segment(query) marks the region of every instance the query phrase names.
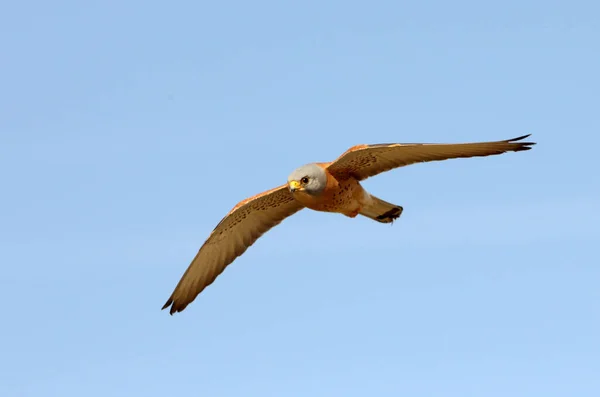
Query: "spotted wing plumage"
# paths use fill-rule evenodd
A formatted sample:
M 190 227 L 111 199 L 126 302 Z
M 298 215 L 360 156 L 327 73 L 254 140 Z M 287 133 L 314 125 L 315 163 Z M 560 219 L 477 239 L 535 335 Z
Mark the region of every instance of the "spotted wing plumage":
M 405 144 L 398 143 L 394 144 L 361 145 L 351 148 L 328 166 L 328 171 L 334 175 L 351 176 L 359 181 L 392 169 L 420 162 L 438 161 L 449 159 L 496 155 L 511 151 L 522 151 L 531 149 L 533 142 L 521 142 L 530 135 L 525 135 L 517 138 L 500 141 L 470 143 L 448 144 L 409 143 Z
M 212 232 L 195 257 L 182 277 L 172 294 L 163 307 L 164 309 L 170 306 L 170 313 L 180 312 L 197 297 L 200 292 L 214 281 L 219 274 L 262 235 L 284 219 L 303 208 L 293 197 L 289 191 L 286 184 L 245 200 L 236 205 L 221 221 Z

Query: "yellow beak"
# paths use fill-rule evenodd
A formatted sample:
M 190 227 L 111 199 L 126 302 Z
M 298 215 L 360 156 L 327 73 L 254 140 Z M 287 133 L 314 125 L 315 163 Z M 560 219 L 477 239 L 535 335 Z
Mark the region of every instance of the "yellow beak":
M 293 194 L 296 190 L 301 190 L 302 188 L 301 184 L 297 181 L 295 180 L 291 181 L 290 180 L 289 185 L 290 190 Z

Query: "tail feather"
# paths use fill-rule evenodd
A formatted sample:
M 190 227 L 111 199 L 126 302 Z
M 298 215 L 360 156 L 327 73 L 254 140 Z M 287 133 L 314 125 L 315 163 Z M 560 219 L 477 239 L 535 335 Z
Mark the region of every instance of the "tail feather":
M 391 223 L 395 220 L 399 218 L 403 211 L 403 207 L 385 201 L 378 198 L 374 196 L 371 196 L 371 202 L 367 205 L 362 208 L 359 213 L 362 215 L 381 223 Z

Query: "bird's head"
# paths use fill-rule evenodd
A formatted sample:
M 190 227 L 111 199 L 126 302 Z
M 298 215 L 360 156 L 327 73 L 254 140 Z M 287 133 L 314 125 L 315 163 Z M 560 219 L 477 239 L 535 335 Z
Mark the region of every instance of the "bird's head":
M 315 164 L 308 164 L 295 169 L 288 177 L 288 187 L 292 193 L 299 192 L 303 192 L 312 195 L 318 195 L 325 189 L 327 182 L 327 176 L 325 170 Z

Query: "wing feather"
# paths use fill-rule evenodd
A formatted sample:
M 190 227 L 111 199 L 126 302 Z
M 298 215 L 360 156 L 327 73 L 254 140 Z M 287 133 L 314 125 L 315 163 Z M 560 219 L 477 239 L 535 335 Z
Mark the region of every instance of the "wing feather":
M 200 292 L 214 281 L 224 270 L 230 264 L 261 236 L 286 218 L 304 207 L 293 198 L 286 184 L 276 188 L 240 202 L 222 219 L 200 249 L 175 288 L 172 294 L 163 307 L 164 309 L 170 306 L 170 314 L 181 311 L 195 299 Z
M 351 176 L 360 181 L 383 172 L 396 168 L 420 162 L 438 161 L 456 158 L 461 158 L 496 155 L 511 151 L 522 151 L 531 149 L 533 142 L 521 142 L 530 135 L 525 135 L 513 139 L 489 142 L 446 144 L 412 143 L 400 144 L 402 143 L 391 144 L 361 145 L 351 148 L 328 166 L 328 171 L 337 176 L 346 177 Z

